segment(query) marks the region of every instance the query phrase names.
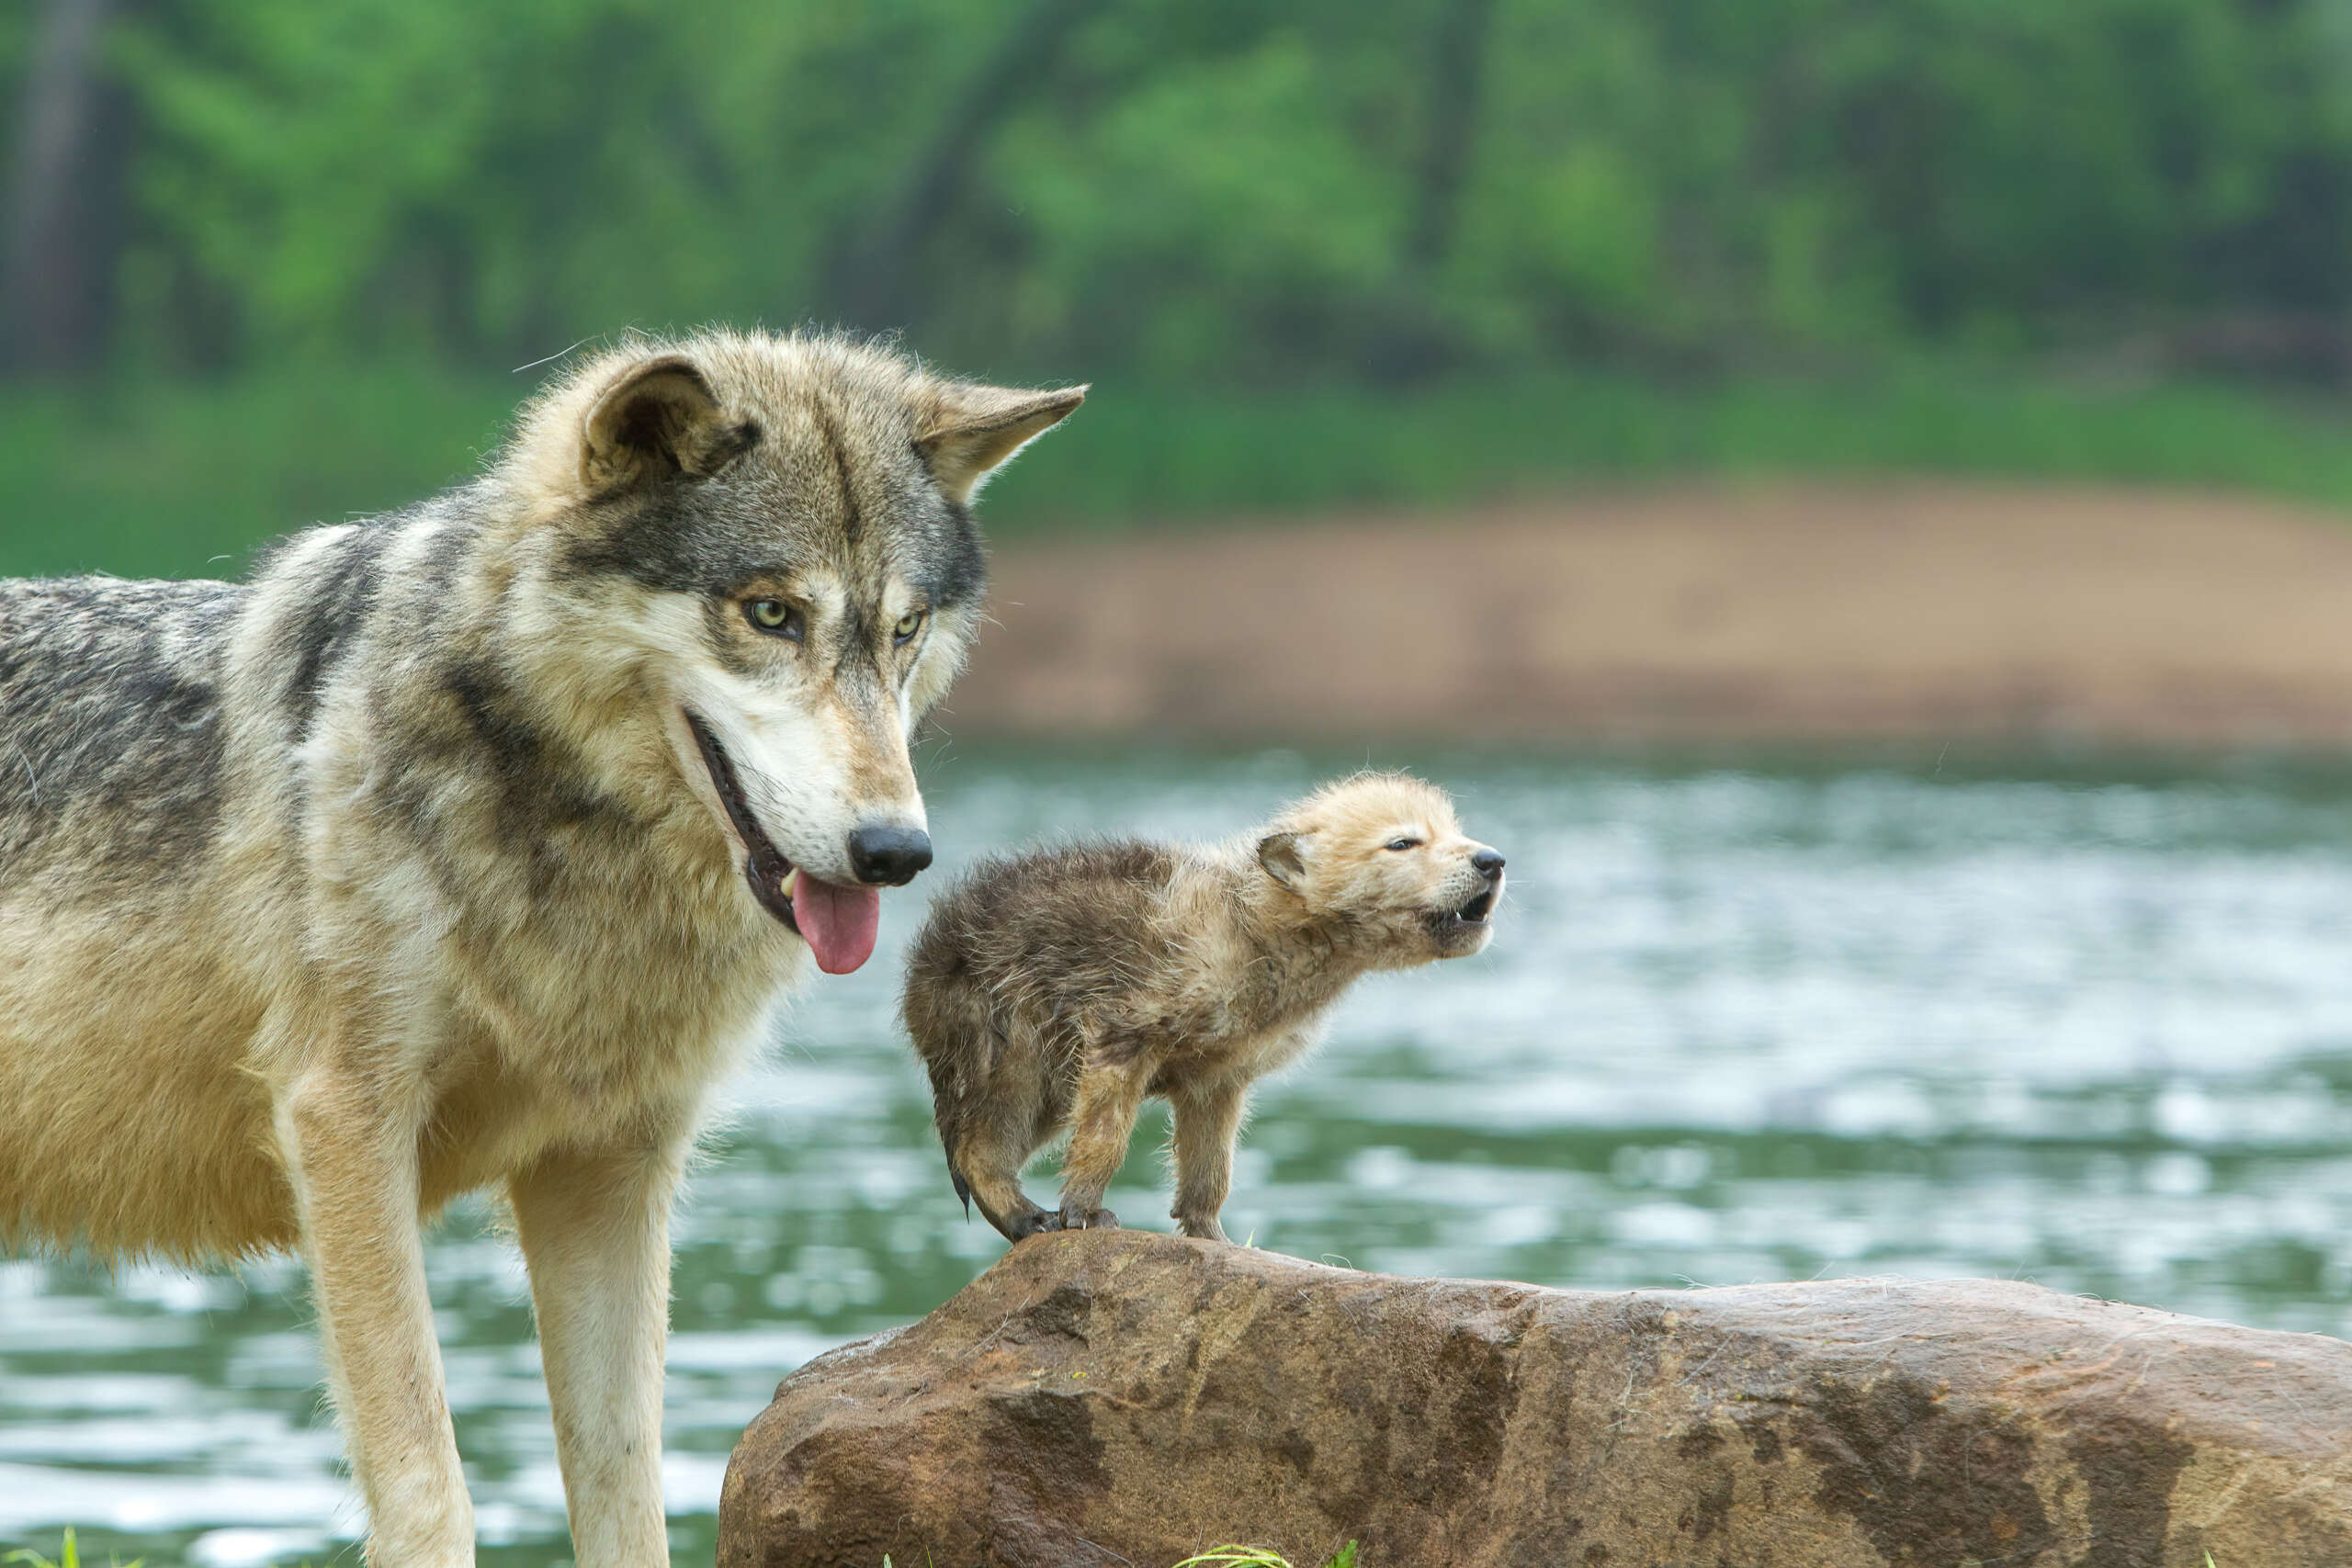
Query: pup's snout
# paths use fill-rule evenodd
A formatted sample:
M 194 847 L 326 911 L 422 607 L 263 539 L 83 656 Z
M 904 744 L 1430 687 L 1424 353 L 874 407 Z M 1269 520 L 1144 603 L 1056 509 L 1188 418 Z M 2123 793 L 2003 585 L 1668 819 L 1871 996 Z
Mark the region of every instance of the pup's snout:
M 851 867 L 862 884 L 900 886 L 909 882 L 932 863 L 933 856 L 931 840 L 922 829 L 869 824 L 852 832 L 846 843 Z
M 1470 857 L 1471 866 L 1488 881 L 1493 881 L 1500 875 L 1506 864 L 1505 857 L 1498 852 L 1491 848 L 1481 848 Z

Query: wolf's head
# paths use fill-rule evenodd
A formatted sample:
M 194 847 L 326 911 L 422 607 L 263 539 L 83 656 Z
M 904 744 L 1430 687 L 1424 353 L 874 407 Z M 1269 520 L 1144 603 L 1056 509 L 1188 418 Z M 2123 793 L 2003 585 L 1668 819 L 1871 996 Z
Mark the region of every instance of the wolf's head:
M 1341 939 L 1376 967 L 1398 967 L 1475 953 L 1486 946 L 1504 886 L 1504 856 L 1462 833 L 1453 805 L 1442 790 L 1408 774 L 1369 773 L 1329 784 L 1288 807 L 1266 827 L 1254 850 L 1258 866 L 1281 892 L 1280 913 Z
M 1084 388 L 1030 392 L 941 378 L 898 353 L 841 337 L 710 334 L 672 344 L 639 343 L 582 366 L 528 410 L 501 470 L 523 502 L 524 557 L 545 583 L 533 612 L 554 622 L 524 640 L 548 650 L 537 675 L 577 687 L 571 706 L 597 724 L 658 725 L 676 778 L 709 812 L 760 905 L 802 935 L 828 973 L 857 968 L 874 947 L 880 886 L 905 884 L 931 863 L 931 845 L 908 751 L 911 732 L 959 670 L 978 616 L 985 569 L 968 503 L 989 473 L 1080 405 Z

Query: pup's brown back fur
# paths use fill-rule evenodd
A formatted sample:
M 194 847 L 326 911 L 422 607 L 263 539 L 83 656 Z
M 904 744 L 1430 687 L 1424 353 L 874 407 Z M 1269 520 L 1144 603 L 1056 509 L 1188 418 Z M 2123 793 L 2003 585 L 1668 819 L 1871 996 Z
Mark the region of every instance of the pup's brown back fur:
M 1215 846 L 1100 841 L 986 863 L 937 902 L 910 959 L 903 1018 L 933 1082 L 935 1114 L 956 1190 L 1012 1240 L 1040 1230 L 1116 1224 L 1100 1201 L 1124 1157 L 1142 1099 L 1159 1094 L 1174 1107 L 1178 1188 L 1173 1215 L 1187 1235 L 1223 1240 L 1218 1220 L 1249 1085 L 1306 1050 L 1330 1005 L 1359 975 L 1475 953 L 1485 945 L 1502 882 L 1500 855 L 1462 835 L 1449 800 L 1431 785 L 1400 774 L 1367 774 L 1328 786 L 1288 808 L 1256 834 Z M 1020 1168 L 1065 1126 L 1073 1129 L 1060 1211 L 1048 1215 L 1020 1190 Z

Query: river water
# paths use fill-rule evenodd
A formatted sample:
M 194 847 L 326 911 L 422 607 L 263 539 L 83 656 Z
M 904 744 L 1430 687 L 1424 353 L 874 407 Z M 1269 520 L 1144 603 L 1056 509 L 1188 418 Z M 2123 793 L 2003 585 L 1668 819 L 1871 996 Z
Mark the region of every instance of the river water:
M 1317 1055 L 1260 1094 L 1225 1225 L 1261 1247 L 1374 1269 L 1612 1288 L 1869 1275 L 2004 1277 L 2267 1326 L 2352 1334 L 2352 772 L 2241 764 L 2194 767 L 1702 764 L 1396 754 L 1455 790 L 1469 830 L 1509 852 L 1511 895 L 1486 956 L 1361 985 Z M 1001 1253 L 1000 1239 L 955 1202 L 932 1134 L 922 1077 L 891 1027 L 898 951 L 915 923 L 921 888 L 886 901 L 884 949 L 859 976 L 818 983 L 786 1019 L 682 1211 L 669 1383 L 669 1488 L 679 1558 L 708 1562 L 725 1455 L 781 1375 L 826 1346 L 927 1312 Z M 348 1557 L 360 1517 L 316 1394 L 319 1370 L 298 1269 L 280 1262 L 209 1275 L 0 1258 L 0 1546 L 42 1546 L 76 1524 L 85 1550 L 219 1568 Z M 1097 829 L 1219 837 L 1356 758 L 956 752 L 928 761 L 933 830 L 947 856 Z M 561 1560 L 561 1499 L 518 1262 L 479 1205 L 440 1227 L 429 1265 L 487 1562 Z M 1165 1225 L 1152 1120 L 1110 1201 L 1132 1222 Z

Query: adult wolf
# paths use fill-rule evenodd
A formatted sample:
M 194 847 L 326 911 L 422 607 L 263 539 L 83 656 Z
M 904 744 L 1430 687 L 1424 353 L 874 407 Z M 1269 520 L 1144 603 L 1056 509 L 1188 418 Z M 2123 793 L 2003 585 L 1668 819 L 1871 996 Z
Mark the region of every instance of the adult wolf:
M 984 568 L 967 503 L 988 472 L 1079 404 L 1084 390 L 1018 391 L 939 378 L 895 353 L 840 338 L 719 334 L 635 344 L 581 367 L 535 402 L 479 480 L 398 514 L 294 535 L 240 584 L 81 579 L 0 583 L 0 1238 L 191 1258 L 299 1245 L 311 1266 L 334 1399 L 371 1516 L 371 1560 L 389 1568 L 470 1563 L 473 1534 L 422 1267 L 420 1220 L 460 1190 L 502 1185 L 527 1261 L 578 1562 L 585 1568 L 667 1562 L 658 1461 L 671 1201 L 711 1086 L 755 1041 L 773 1001 L 806 967 L 854 970 L 873 949 L 880 886 L 905 884 L 931 860 L 908 735 L 953 679 L 977 620 Z

